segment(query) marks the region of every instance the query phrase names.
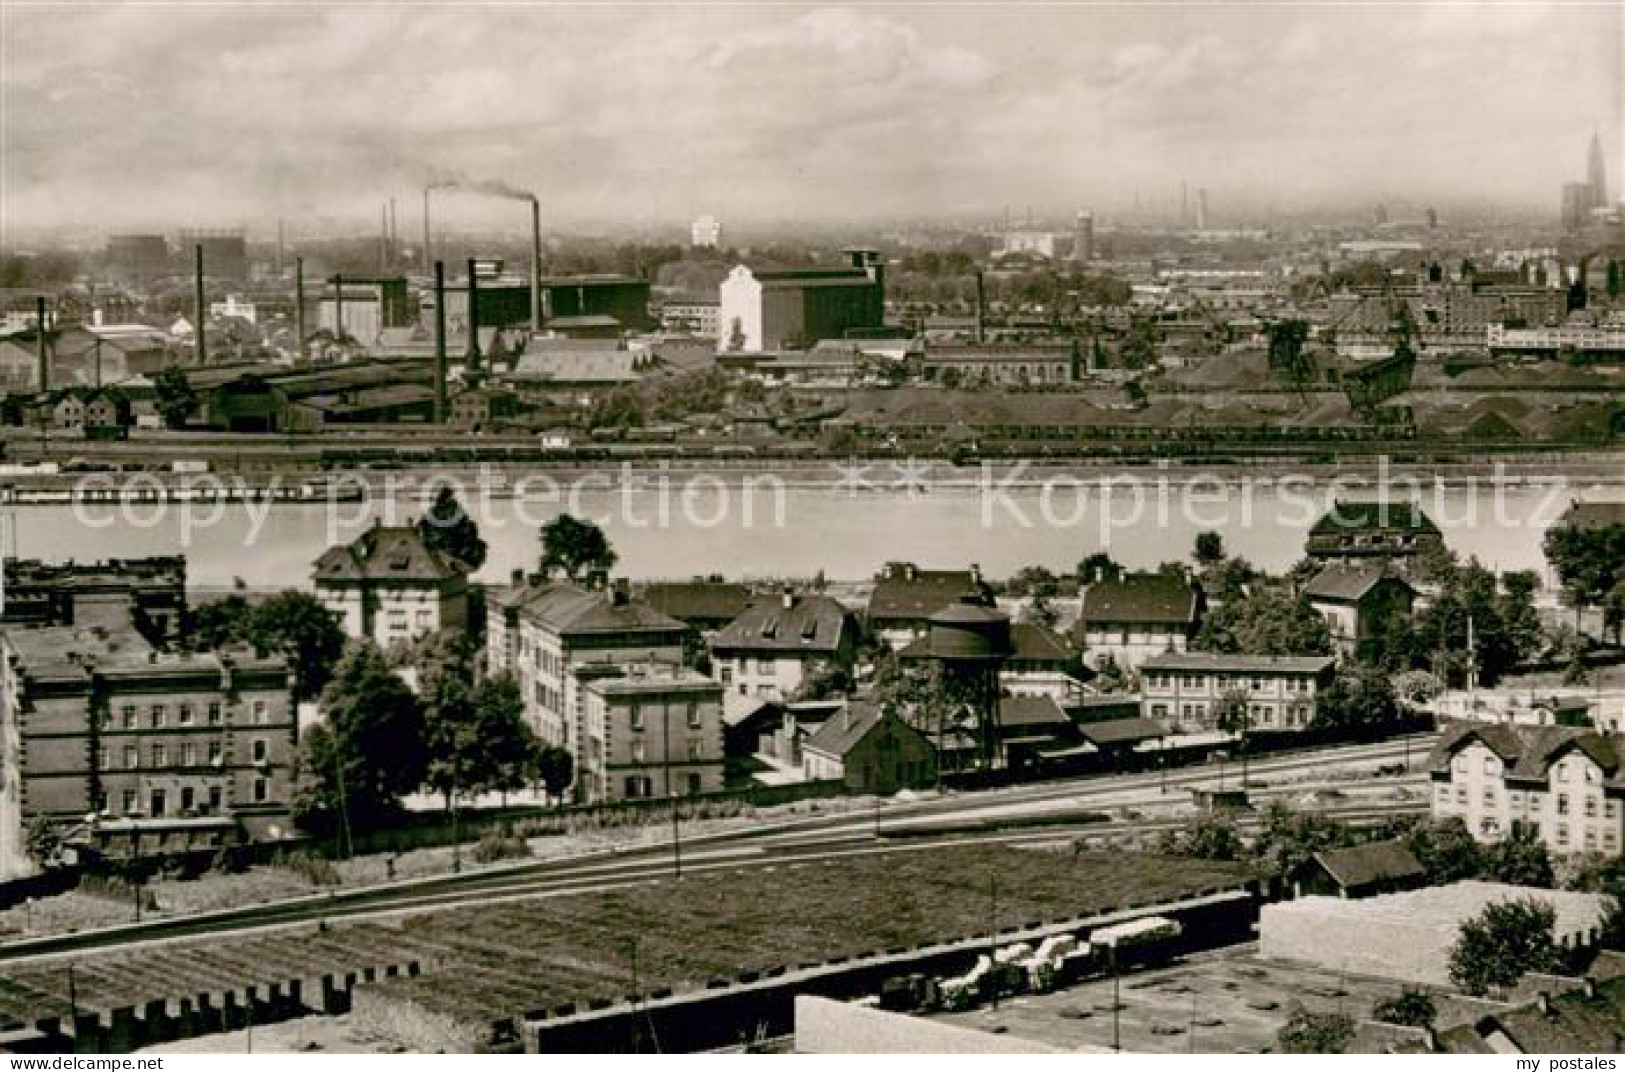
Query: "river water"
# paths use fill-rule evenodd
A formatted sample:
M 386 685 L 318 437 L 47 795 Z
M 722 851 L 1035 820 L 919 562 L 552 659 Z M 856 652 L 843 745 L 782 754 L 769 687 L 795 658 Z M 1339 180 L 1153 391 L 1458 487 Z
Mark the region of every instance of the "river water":
M 770 475 L 724 478 L 687 475 L 665 480 L 611 473 L 542 483 L 490 498 L 465 490 L 491 551 L 481 577 L 494 581 L 537 560 L 539 525 L 566 510 L 602 523 L 620 557 L 616 572 L 635 577 L 679 578 L 714 573 L 743 578 L 825 575 L 834 580 L 860 580 L 894 559 L 942 569 L 978 563 L 988 577 L 1003 577 L 1028 564 L 1069 571 L 1086 554 L 1101 549 L 1132 568 L 1188 558 L 1198 531 L 1220 531 L 1228 550 L 1270 570 L 1284 570 L 1302 555 L 1306 531 L 1332 502 L 1383 495 L 1420 502 L 1455 551 L 1494 568 L 1543 570 L 1542 534 L 1575 497 L 1618 497 L 1619 488 L 1549 476 L 1537 481 L 1453 478 L 1446 482 L 1353 487 L 1336 479 L 1228 476 L 1224 479 L 1066 476 L 1005 486 L 994 474 L 953 483 L 916 479 L 904 466 L 890 464 L 858 473 L 841 470 L 824 483 L 785 483 Z M 329 544 L 351 539 L 375 518 L 400 524 L 423 512 L 420 492 L 377 494 L 367 502 L 304 505 L 151 503 L 14 506 L 7 515 L 3 546 L 12 554 L 56 560 L 185 553 L 193 586 L 308 586 L 312 562 Z

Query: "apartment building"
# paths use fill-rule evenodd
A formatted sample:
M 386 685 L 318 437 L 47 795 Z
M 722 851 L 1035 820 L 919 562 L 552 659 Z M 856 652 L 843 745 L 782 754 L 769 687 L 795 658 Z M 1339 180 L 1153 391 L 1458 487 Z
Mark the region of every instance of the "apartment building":
M 70 842 L 89 845 L 106 854 L 153 854 L 291 837 L 297 726 L 288 667 L 282 658 L 257 658 L 251 652 L 171 653 L 156 650 L 134 629 L 110 630 L 97 626 L 11 627 L 0 636 L 0 857 L 12 874 L 22 859 L 23 830 L 38 816 L 56 823 Z
M 1180 730 L 1191 732 L 1217 729 L 1220 711 L 1228 696 L 1244 695 L 1248 706 L 1248 728 L 1257 731 L 1305 730 L 1314 719 L 1318 697 L 1333 681 L 1335 662 L 1332 657 L 1310 656 L 1266 657 L 1200 652 L 1170 652 L 1147 659 L 1141 666 L 1142 716 L 1175 725 Z
M 519 680 L 528 721 L 541 740 L 570 749 L 580 765 L 585 728 L 577 669 L 586 665 L 650 663 L 681 665 L 689 627 L 632 597 L 625 582 L 585 587 L 572 582 L 517 578 L 515 584 L 487 591 L 487 666 L 494 672 L 512 672 Z
M 664 796 L 693 795 L 721 790 L 724 785 L 724 740 L 721 685 L 694 671 L 663 663 L 630 663 L 622 665 L 588 664 L 574 668 L 581 699 L 582 733 L 576 752 L 576 793 L 578 801 L 589 803 Z
M 1518 828 L 1533 830 L 1551 854 L 1560 855 L 1595 853 L 1616 857 L 1625 843 L 1625 739 L 1582 727 L 1517 725 L 1502 723 L 1463 722 L 1450 725 L 1430 755 L 1427 766 L 1432 784 L 1431 813 L 1435 819 L 1461 818 L 1477 841 L 1494 843 Z

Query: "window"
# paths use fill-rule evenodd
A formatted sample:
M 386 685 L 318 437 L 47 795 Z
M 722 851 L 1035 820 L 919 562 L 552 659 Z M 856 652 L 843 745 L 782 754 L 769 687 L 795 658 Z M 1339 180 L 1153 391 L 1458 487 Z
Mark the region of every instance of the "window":
M 732 663 L 723 663 L 720 668 L 720 681 L 725 686 L 732 684 L 734 673 Z
M 1449 800 L 1449 787 L 1441 784 L 1436 791 L 1436 797 L 1439 804 L 1446 804 Z
M 208 790 L 208 804 L 210 811 L 219 811 L 222 805 L 223 797 L 223 791 L 221 787 L 217 785 L 211 785 Z
M 269 797 L 269 783 L 267 779 L 262 777 L 256 777 L 253 782 L 253 799 L 255 803 L 263 803 L 267 801 Z
M 1488 806 L 1493 806 L 1495 802 L 1495 795 L 1494 788 L 1490 786 L 1486 786 L 1482 792 L 1482 799 L 1484 804 Z
M 642 732 L 644 728 L 644 717 L 642 709 L 640 705 L 634 704 L 629 707 L 629 725 L 632 732 Z
M 178 723 L 183 726 L 189 726 L 193 724 L 193 709 L 191 703 L 183 702 L 178 705 Z
M 1589 818 L 1594 818 L 1597 813 L 1597 800 L 1593 797 L 1589 797 L 1585 800 L 1584 807 L 1584 815 Z
M 697 729 L 701 728 L 703 724 L 700 706 L 694 702 L 690 702 L 687 706 L 687 722 L 690 729 Z
M 167 746 L 162 743 L 156 743 L 151 746 L 151 755 L 153 767 L 161 768 L 167 766 L 168 762 L 168 755 Z
M 121 724 L 123 729 L 132 730 L 137 728 L 137 721 L 138 715 L 136 706 L 132 704 L 125 704 L 121 709 Z
M 210 725 L 219 725 L 222 720 L 222 706 L 220 702 L 211 702 L 208 706 L 207 718 Z
M 757 673 L 762 676 L 773 676 L 776 672 L 776 664 L 772 659 L 766 658 L 759 658 L 757 661 Z
M 99 748 L 98 757 L 98 769 L 104 770 L 111 769 L 111 750 L 106 745 Z
M 690 738 L 688 741 L 688 759 L 692 761 L 698 761 L 704 759 L 704 741 L 698 738 Z
M 151 791 L 150 800 L 149 815 L 153 817 L 161 817 L 167 814 L 167 797 L 166 790 L 160 788 Z
M 698 795 L 703 789 L 701 775 L 697 773 L 690 773 L 686 775 L 687 791 L 688 795 Z
M 182 765 L 188 767 L 193 767 L 197 765 L 197 747 L 195 742 L 187 741 L 182 745 Z
M 254 725 L 264 725 L 268 723 L 269 719 L 269 709 L 267 701 L 263 699 L 255 699 L 252 703 L 252 713 Z
M 139 751 L 137 746 L 132 744 L 125 746 L 124 755 L 124 768 L 134 770 L 139 768 Z
M 1466 785 L 1461 785 L 1457 787 L 1457 801 L 1461 804 L 1466 804 L 1468 799 L 1468 789 Z
M 151 721 L 152 728 L 163 728 L 167 720 L 167 710 L 165 704 L 153 704 L 150 709 Z
M 122 795 L 122 803 L 121 814 L 128 815 L 136 813 L 139 809 L 138 796 L 136 790 L 125 790 Z
M 254 763 L 259 764 L 266 762 L 268 757 L 268 747 L 266 739 L 255 739 L 252 743 L 252 757 Z
M 195 804 L 195 791 L 193 787 L 188 786 L 181 789 L 180 806 L 183 813 L 192 811 Z
M 221 741 L 215 740 L 208 743 L 208 760 L 211 765 L 219 765 L 223 759 L 223 747 Z
M 1557 796 L 1557 802 L 1556 809 L 1558 815 L 1564 815 L 1568 814 L 1569 808 L 1569 799 L 1567 794 L 1559 793 Z
M 1497 773 L 1498 765 L 1497 759 L 1493 756 L 1485 756 L 1483 763 L 1484 774 L 1493 775 Z

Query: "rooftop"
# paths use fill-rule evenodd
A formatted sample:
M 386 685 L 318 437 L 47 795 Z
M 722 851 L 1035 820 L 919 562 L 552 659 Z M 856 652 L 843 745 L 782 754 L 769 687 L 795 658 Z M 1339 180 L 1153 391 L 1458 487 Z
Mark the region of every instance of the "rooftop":
M 1338 565 L 1322 570 L 1304 587 L 1304 594 L 1307 598 L 1339 602 L 1360 600 L 1384 579 L 1393 576 L 1380 566 L 1344 566 Z M 1409 584 L 1401 579 L 1392 578 L 1409 589 Z
M 848 617 L 846 609 L 831 597 L 814 594 L 787 594 L 754 599 L 740 615 L 718 632 L 712 643 L 712 650 L 720 655 L 729 652 L 802 652 L 832 655 L 841 647 Z
M 1332 656 L 1259 656 L 1239 654 L 1206 652 L 1166 652 L 1151 657 L 1142 664 L 1142 670 L 1271 674 L 1275 673 L 1312 674 L 1328 671 L 1336 664 Z
M 1369 886 L 1380 882 L 1423 877 L 1427 872 L 1401 840 L 1393 839 L 1322 851 L 1314 854 L 1314 860 L 1344 888 L 1355 888 Z
M 314 570 L 317 584 L 374 581 L 437 583 L 467 574 L 467 568 L 461 562 L 428 546 L 416 526 L 391 526 L 375 525 L 348 544 L 330 548 L 317 559 Z
M 1625 738 L 1596 731 L 1587 727 L 1468 722 L 1454 722 L 1447 727 L 1428 758 L 1428 769 L 1439 775 L 1448 774 L 1454 753 L 1479 741 L 1502 761 L 1509 779 L 1546 782 L 1551 765 L 1573 750 L 1588 756 L 1600 768 L 1610 787 L 1625 789 Z
M 1098 623 L 1158 623 L 1190 625 L 1197 619 L 1199 593 L 1185 577 L 1162 573 L 1139 573 L 1090 585 L 1085 591 L 1082 603 L 1081 622 L 1090 625 Z

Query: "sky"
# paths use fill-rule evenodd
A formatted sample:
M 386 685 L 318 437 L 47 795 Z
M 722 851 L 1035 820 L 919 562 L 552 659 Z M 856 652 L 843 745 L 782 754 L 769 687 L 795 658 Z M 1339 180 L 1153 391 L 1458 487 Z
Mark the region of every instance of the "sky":
M 1401 203 L 1482 205 L 1556 213 L 1561 182 L 1581 179 L 1592 129 L 1603 135 L 1614 197 L 1620 194 L 1625 85 L 1625 4 L 1242 4 L 683 4 L 173 3 L 41 5 L 0 1 L 0 225 L 176 228 L 377 219 L 380 203 L 396 196 L 403 237 L 414 234 L 424 182 L 454 176 L 536 190 L 551 226 L 663 226 L 709 212 L 727 222 L 998 218 L 1005 209 L 1060 219 L 1083 207 L 1110 215 L 1176 210 L 1182 184 L 1208 190 L 1214 226 L 1253 223 L 1273 209 Z M 514 207 L 469 195 L 445 194 L 447 220 L 471 226 L 509 221 Z

